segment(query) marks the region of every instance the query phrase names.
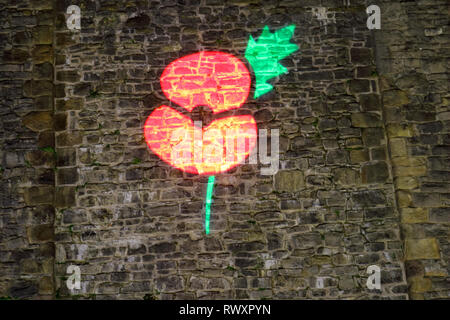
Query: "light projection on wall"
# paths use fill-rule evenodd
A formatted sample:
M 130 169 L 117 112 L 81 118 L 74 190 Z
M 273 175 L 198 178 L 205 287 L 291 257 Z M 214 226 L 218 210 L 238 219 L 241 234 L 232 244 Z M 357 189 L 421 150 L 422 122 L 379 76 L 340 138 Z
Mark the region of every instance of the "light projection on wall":
M 292 25 L 271 33 L 269 30 L 268 26 L 265 26 L 262 33 L 257 42 L 256 43 L 251 35 L 249 41 L 245 54 L 245 58 L 249 61 L 254 71 L 256 80 L 256 87 L 254 95 L 255 99 L 264 94 L 272 90 L 273 86 L 266 81 L 288 72 L 287 68 L 278 62 L 298 50 L 298 45 L 289 42 L 292 37 L 295 27 L 296 26 Z
M 226 171 L 244 161 L 256 144 L 257 138 L 257 129 L 255 119 L 250 115 L 231 116 L 214 120 L 209 126 L 202 128 L 196 127 L 192 119 L 182 114 L 169 106 L 163 105 L 154 110 L 145 123 L 144 133 L 148 146 L 163 160 L 173 166 L 184 171 L 195 174 L 211 175 Z M 230 54 L 221 52 L 200 52 L 177 59 L 166 67 L 160 79 L 161 87 L 167 98 L 171 101 L 190 111 L 199 106 L 208 106 L 214 114 L 241 107 L 248 97 L 251 81 L 249 72 L 242 61 Z M 249 141 L 249 148 L 237 150 L 233 147 L 237 144 L 238 138 Z M 228 153 L 233 149 L 233 158 L 224 156 Z
M 146 120 L 144 127 L 144 134 L 148 147 L 164 161 L 174 167 L 189 173 L 209 176 L 205 205 L 205 233 L 210 234 L 210 222 L 213 188 L 216 174 L 226 171 L 244 162 L 257 144 L 257 127 L 255 119 L 250 115 L 237 115 L 224 117 L 214 120 L 207 126 L 198 125 L 189 117 L 166 105 L 162 105 L 155 109 Z M 203 51 L 182 57 L 172 62 L 165 68 L 160 78 L 161 89 L 169 100 L 191 112 L 198 106 L 208 106 L 214 114 L 240 108 L 246 101 L 250 91 L 251 79 L 248 69 L 240 59 L 228 53 L 216 51 Z M 254 99 L 274 89 L 267 81 L 287 72 L 286 68 L 278 62 L 298 50 L 298 45 L 290 43 L 295 27 L 291 25 L 272 33 L 266 25 L 257 41 L 250 37 L 245 56 L 254 71 L 256 81 Z

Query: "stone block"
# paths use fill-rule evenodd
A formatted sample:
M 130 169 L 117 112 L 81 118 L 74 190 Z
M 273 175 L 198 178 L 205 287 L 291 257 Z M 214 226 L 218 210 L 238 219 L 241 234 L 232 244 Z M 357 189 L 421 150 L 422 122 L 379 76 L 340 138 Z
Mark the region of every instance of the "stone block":
M 72 184 L 76 184 L 78 180 L 78 172 L 77 168 L 59 168 L 57 172 L 57 181 L 58 185 Z
M 58 147 L 74 146 L 82 143 L 82 133 L 77 131 L 74 131 L 70 132 L 63 132 L 58 135 L 57 134 L 56 140 Z
M 409 207 L 411 205 L 412 201 L 412 197 L 410 192 L 402 190 L 396 192 L 398 206 L 401 208 Z
M 359 96 L 359 100 L 363 111 L 379 111 L 381 107 L 380 100 L 380 96 L 377 94 L 362 94 L 360 95 Z
M 61 71 L 57 72 L 56 77 L 57 80 L 63 82 L 68 82 L 72 83 L 77 82 L 80 80 L 80 76 L 77 70 L 63 70 L 65 71 Z
M 441 203 L 440 195 L 437 193 L 414 192 L 412 195 L 413 195 L 413 200 L 414 206 L 419 207 L 433 207 L 437 208 L 442 206 L 442 201 Z
M 418 177 L 423 176 L 426 174 L 427 170 L 426 166 L 405 167 L 401 166 L 394 166 L 393 171 L 395 176 L 398 177 Z
M 50 225 L 47 224 L 43 225 L 31 226 L 27 228 L 27 233 L 28 239 L 30 243 L 37 243 L 41 242 L 52 241 L 54 237 L 54 229 L 53 225 Z
M 53 129 L 56 131 L 62 131 L 66 130 L 67 126 L 67 114 L 65 113 L 58 113 L 53 116 Z
M 399 107 L 409 103 L 409 99 L 405 91 L 399 90 L 391 90 L 389 91 L 385 91 L 382 96 L 383 98 L 383 105 L 386 107 Z
M 424 223 L 428 222 L 428 210 L 423 208 L 402 208 L 400 211 L 401 215 L 401 219 L 403 223 Z
M 387 127 L 387 133 L 390 138 L 399 137 L 412 137 L 414 132 L 411 125 L 403 124 L 389 124 Z
M 53 277 L 49 276 L 44 276 L 40 279 L 39 284 L 39 294 L 42 295 L 52 295 L 54 290 L 54 286 Z
M 52 129 L 53 125 L 53 120 L 52 113 L 50 112 L 41 111 L 39 112 L 32 112 L 28 114 L 22 119 L 23 125 L 33 131 L 39 131 L 48 130 Z
M 34 187 L 28 188 L 24 190 L 24 197 L 25 203 L 28 205 L 45 204 L 51 204 L 53 203 L 54 195 L 54 187 L 48 186 L 41 186 L 39 187 Z
M 449 223 L 450 221 L 450 208 L 448 207 L 443 207 L 441 208 L 435 208 L 431 209 L 430 216 L 430 220 L 431 222 L 440 223 Z
M 378 161 L 384 161 L 387 159 L 386 155 L 386 151 L 385 147 L 375 147 L 370 150 L 371 159 L 374 161 L 380 160 Z
M 56 110 L 59 111 L 78 110 L 82 109 L 82 108 L 84 104 L 83 99 L 79 98 L 71 98 L 69 99 L 60 99 L 56 100 Z
M 150 20 L 149 16 L 145 14 L 141 14 L 141 15 L 136 16 L 128 19 L 125 24 L 126 27 L 134 29 L 143 29 L 148 28 L 150 21 Z
M 55 197 L 55 207 L 66 208 L 75 206 L 76 202 L 75 195 L 76 192 L 75 187 L 58 187 L 56 188 Z
M 354 94 L 363 93 L 367 93 L 371 91 L 370 86 L 370 81 L 368 80 L 363 80 L 359 79 L 357 80 L 350 80 L 349 83 L 349 89 L 350 93 Z
M 76 44 L 76 40 L 75 40 L 73 35 L 71 31 L 70 33 L 56 33 L 56 44 L 58 48 L 62 48 L 68 46 L 74 45 Z
M 361 163 L 369 161 L 369 155 L 366 149 L 359 149 L 355 150 L 350 150 L 350 162 L 354 164 Z
M 344 150 L 332 150 L 327 152 L 326 160 L 327 164 L 346 164 L 348 161 L 349 154 L 348 151 Z
M 40 273 L 41 271 L 40 265 L 38 263 L 35 259 L 25 259 L 20 262 L 20 268 L 22 273 L 29 274 L 36 273 Z
M 384 144 L 385 138 L 384 132 L 382 128 L 365 128 L 363 129 L 362 130 L 362 135 L 364 146 L 369 147 L 377 147 L 383 144 Z
M 39 133 L 38 140 L 38 147 L 41 148 L 54 147 L 55 145 L 55 139 L 54 132 L 50 130 L 46 130 L 48 131 L 43 131 Z
M 334 181 L 334 182 L 338 184 L 338 185 L 347 186 L 352 186 L 360 183 L 360 177 L 359 173 L 355 170 L 348 168 L 339 168 L 334 170 L 333 169 Z
M 365 164 L 362 168 L 361 174 L 362 182 L 363 183 L 367 184 L 374 183 L 382 183 L 387 181 L 389 177 L 389 171 L 386 163 L 384 162 L 378 162 L 374 164 Z
M 371 48 L 362 48 L 356 47 L 358 48 L 351 48 L 350 51 L 351 62 L 354 64 L 362 64 L 367 65 L 371 64 L 372 60 Z
M 35 10 L 48 10 L 53 9 L 53 6 L 54 4 L 52 0 L 31 0 L 32 8 Z
M 34 106 L 36 110 L 43 110 L 52 111 L 53 109 L 53 97 L 51 96 L 39 96 L 41 97 L 36 97 L 32 100 L 34 100 Z
M 36 64 L 33 68 L 33 78 L 36 79 L 46 79 L 50 80 L 53 79 L 53 66 L 50 62 L 45 62 L 40 64 Z
M 53 82 L 48 80 L 29 80 L 24 83 L 23 89 L 24 91 L 24 96 L 28 97 L 47 96 L 51 96 L 53 93 Z
M 390 147 L 391 153 L 393 157 L 397 157 L 408 156 L 408 153 L 405 140 L 401 138 L 397 138 L 395 139 L 391 139 L 390 142 Z
M 353 113 L 351 116 L 352 126 L 355 127 L 360 128 L 364 128 L 381 127 L 382 123 L 379 115 L 372 113 Z
M 303 172 L 296 170 L 290 171 L 280 171 L 274 176 L 275 182 L 275 190 L 282 192 L 295 192 L 300 190 L 305 186 Z
M 406 260 L 412 260 L 433 259 L 440 259 L 439 245 L 436 239 L 432 238 L 427 238 L 423 239 L 405 239 L 405 256 Z
M 11 49 L 13 50 L 5 51 L 3 55 L 3 59 L 4 63 L 22 64 L 26 62 L 30 57 L 30 56 L 29 52 L 21 49 Z
M 25 160 L 26 160 L 33 166 L 40 166 L 53 167 L 55 163 L 55 158 L 53 154 L 53 153 L 48 152 L 40 150 L 32 150 L 34 151 L 30 151 L 25 154 Z
M 432 286 L 432 284 L 431 279 L 420 277 L 416 277 L 412 278 L 409 278 L 408 281 L 410 284 L 410 291 L 414 293 L 423 293 L 431 290 Z
M 22 158 L 19 154 L 18 152 L 5 152 L 3 155 L 4 162 L 3 162 L 5 167 L 8 168 L 12 168 L 23 165 L 24 163 Z
M 395 182 L 396 188 L 399 189 L 411 190 L 417 188 L 418 186 L 418 182 L 416 178 L 414 177 L 406 176 L 404 177 L 396 177 Z
M 35 45 L 31 52 L 33 61 L 33 62 L 37 64 L 46 62 L 53 63 L 53 49 L 51 45 Z
M 426 160 L 425 158 L 417 157 L 397 157 L 393 159 L 392 162 L 394 166 L 413 167 L 425 166 L 426 164 Z
M 343 276 L 339 281 L 339 289 L 344 290 L 350 290 L 354 288 L 355 288 L 355 283 L 352 277 L 350 276 Z
M 22 280 L 15 283 L 9 288 L 8 292 L 10 297 L 17 299 L 21 299 L 30 298 L 34 296 L 38 293 L 38 288 L 36 284 L 30 281 L 22 281 Z

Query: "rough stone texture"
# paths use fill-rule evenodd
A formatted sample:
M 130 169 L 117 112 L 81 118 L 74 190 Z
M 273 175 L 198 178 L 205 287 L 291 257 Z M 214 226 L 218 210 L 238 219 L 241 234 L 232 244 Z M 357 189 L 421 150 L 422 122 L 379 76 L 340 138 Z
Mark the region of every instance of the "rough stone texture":
M 450 269 L 449 221 L 450 192 L 449 175 L 450 168 L 449 111 L 449 81 L 448 64 L 449 56 L 448 1 L 393 2 L 384 0 L 380 5 L 382 12 L 390 13 L 383 15 L 382 32 L 375 32 L 377 67 L 380 77 L 380 84 L 395 184 L 402 223 L 402 232 L 405 242 L 406 275 L 411 299 L 450 299 L 450 289 L 448 281 Z
M 0 297 L 18 299 L 46 299 L 54 297 L 54 245 L 53 241 L 55 212 L 53 207 L 54 187 L 54 171 L 55 165 L 53 144 L 53 66 L 52 45 L 53 33 L 52 2 L 46 1 L 51 5 L 45 8 L 36 6 L 28 1 L 0 1 L 0 20 L 2 21 L 0 29 L 0 93 L 1 97 L 0 112 Z
M 348 6 L 339 1 L 208 1 L 92 1 L 88 0 L 32 1 L 23 0 L 0 5 L 2 21 L 0 40 L 2 106 L 0 110 L 0 178 L 0 295 L 16 298 L 153 299 L 369 299 L 448 298 L 448 207 L 449 203 L 448 172 L 448 74 L 443 61 L 448 58 L 448 17 L 443 16 L 445 1 L 382 2 L 382 30 L 371 31 L 366 28 L 366 1 L 354 1 Z M 246 164 L 216 176 L 210 235 L 204 234 L 204 202 L 207 178 L 180 172 L 160 160 L 146 147 L 142 130 L 144 121 L 155 108 L 163 104 L 171 105 L 161 93 L 159 78 L 165 67 L 176 58 L 202 50 L 219 50 L 231 53 L 248 65 L 244 55 L 249 35 L 257 38 L 265 24 L 273 30 L 292 24 L 297 25 L 293 40 L 301 49 L 281 62 L 290 72 L 273 80 L 274 90 L 256 100 L 249 98 L 243 108 L 253 114 L 260 129 L 280 129 L 280 171 L 274 176 L 260 175 L 261 165 Z M 75 3 L 82 9 L 82 31 L 69 31 L 65 24 L 66 8 Z M 376 263 L 382 269 L 382 290 L 366 289 L 367 267 Z M 70 292 L 65 283 L 67 266 L 78 265 L 81 269 L 81 289 Z

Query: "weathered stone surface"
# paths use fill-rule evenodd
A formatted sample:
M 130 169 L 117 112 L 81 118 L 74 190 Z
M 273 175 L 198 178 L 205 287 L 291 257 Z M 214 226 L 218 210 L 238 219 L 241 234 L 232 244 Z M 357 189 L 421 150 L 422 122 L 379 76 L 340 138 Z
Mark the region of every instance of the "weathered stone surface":
M 50 148 L 54 148 L 55 144 L 55 138 L 54 134 L 52 130 L 47 130 L 39 133 L 38 138 L 37 147 L 46 149 L 46 150 Z
M 58 146 L 63 147 L 72 146 L 81 144 L 82 140 L 82 135 L 80 132 L 76 131 L 71 131 L 73 132 L 63 132 L 56 137 L 56 139 Z
M 59 168 L 57 172 L 57 181 L 59 185 L 71 184 L 75 184 L 78 180 L 78 172 L 77 168 Z
M 53 129 L 56 131 L 62 131 L 66 130 L 67 126 L 67 114 L 63 113 L 58 113 L 60 114 L 54 114 L 53 117 Z
M 56 100 L 56 107 L 57 111 L 77 110 L 80 110 L 83 106 L 83 100 L 80 98 L 70 98 L 72 99 Z
M 350 80 L 349 87 L 349 91 L 354 94 L 371 92 L 370 91 L 370 82 L 367 80 Z
M 378 162 L 374 164 L 365 164 L 362 168 L 361 176 L 362 180 L 362 183 L 382 183 L 386 181 L 389 177 L 389 173 L 387 165 L 385 162 Z
M 128 19 L 125 24 L 128 28 L 143 29 L 147 28 L 150 22 L 150 20 L 149 16 L 145 14 L 141 14 L 141 15 L 131 18 Z
M 354 127 L 367 128 L 375 127 L 379 127 L 381 126 L 381 122 L 380 118 L 377 114 L 369 113 L 353 113 L 351 117 L 352 124 Z
M 57 187 L 55 191 L 55 203 L 54 203 L 56 207 L 66 208 L 67 207 L 72 207 L 74 206 L 76 202 L 75 193 L 75 187 Z
M 30 80 L 26 82 L 25 81 L 23 88 L 25 97 L 34 97 L 39 96 L 52 95 L 53 91 L 53 84 L 51 81 L 47 80 Z
M 20 281 L 10 288 L 8 294 L 13 298 L 20 299 L 24 299 L 33 297 L 34 295 L 38 293 L 38 289 L 37 285 L 29 281 Z
M 421 208 L 404 208 L 400 210 L 401 214 L 401 218 L 403 223 L 424 223 L 428 221 L 428 210 Z
M 53 187 L 47 186 L 43 186 L 39 187 L 34 187 L 28 188 L 24 190 L 24 198 L 26 203 L 30 205 L 43 204 L 47 203 L 49 204 L 53 203 L 54 189 Z
M 445 298 L 448 254 L 448 162 L 449 151 L 446 53 L 435 44 L 443 41 L 446 19 L 436 19 L 430 11 L 446 12 L 443 3 L 435 1 L 414 11 L 410 3 L 379 2 L 383 12 L 397 13 L 383 16 L 383 28 L 374 33 L 365 27 L 366 14 L 356 16 L 354 8 L 327 1 L 320 3 L 324 8 L 308 8 L 316 2 L 281 1 L 275 5 L 258 1 L 230 1 L 178 2 L 126 3 L 126 11 L 119 2 L 82 2 L 82 31 L 67 31 L 65 10 L 68 5 L 61 2 L 29 0 L 3 7 L 5 22 L 0 26 L 2 99 L 0 118 L 0 202 L 2 237 L 0 244 L 0 297 L 45 298 L 71 295 L 64 284 L 67 264 L 81 264 L 84 285 L 81 298 L 156 299 L 205 299 L 266 298 L 299 299 L 341 298 L 412 299 Z M 275 89 L 257 99 L 250 98 L 232 114 L 253 113 L 260 128 L 280 129 L 280 167 L 276 176 L 261 176 L 260 165 L 241 165 L 216 177 L 211 219 L 211 235 L 204 235 L 204 201 L 207 178 L 183 173 L 170 167 L 148 149 L 142 135 L 143 122 L 156 107 L 169 103 L 161 90 L 159 77 L 167 64 L 184 55 L 203 50 L 226 51 L 243 60 L 249 34 L 258 40 L 260 23 L 265 20 L 273 32 L 283 25 L 296 24 L 294 41 L 302 49 L 280 62 L 289 72 L 269 81 Z M 367 264 L 382 264 L 382 291 L 368 291 L 361 277 Z M 403 277 L 403 254 L 413 254 L 405 265 L 408 282 Z M 51 115 L 52 121 L 38 121 L 40 111 Z M 425 255 L 420 248 L 432 247 L 433 259 Z M 324 281 L 325 288 L 315 288 L 319 275 Z M 412 246 L 410 240 L 431 242 Z M 354 31 L 355 17 L 363 22 Z
M 405 239 L 405 251 L 407 260 L 428 259 L 440 259 L 439 245 L 436 239 L 432 238 L 427 238 L 423 239 Z
M 25 158 L 25 160 L 29 162 L 30 165 L 35 166 L 43 166 L 50 167 L 54 166 L 55 162 L 55 158 L 53 153 L 44 151 L 42 150 L 34 150 L 26 153 Z
M 51 44 L 53 41 L 53 28 L 49 26 L 38 26 L 33 28 L 33 37 L 34 43 L 39 44 Z
M 359 96 L 359 100 L 363 111 L 379 111 L 381 107 L 380 100 L 380 96 L 376 94 L 362 94 Z
M 355 185 L 360 183 L 360 177 L 358 172 L 354 170 L 345 168 L 341 168 L 334 170 L 334 179 L 336 183 L 344 186 L 348 186 Z
M 440 223 L 449 223 L 450 221 L 450 208 L 446 207 L 442 207 L 444 208 L 435 208 L 431 209 L 430 214 L 430 221 Z
M 275 190 L 282 192 L 295 192 L 301 190 L 304 186 L 304 177 L 303 172 L 299 171 L 280 171 L 274 176 L 275 182 Z
M 366 65 L 371 63 L 371 49 L 369 48 L 351 48 L 350 54 L 351 58 L 351 62 L 357 64 L 364 64 Z
M 57 80 L 63 82 L 76 82 L 80 80 L 80 76 L 77 70 L 66 70 L 68 71 L 63 71 L 57 72 L 56 77 Z
M 392 91 L 387 91 L 383 93 L 383 105 L 386 107 L 399 107 L 409 103 L 409 99 L 407 95 L 404 91 L 398 90 L 390 90 Z
M 414 278 L 410 279 L 411 286 L 410 287 L 411 292 L 416 293 L 421 293 L 426 292 L 430 290 L 432 286 L 431 280 L 426 278 Z
M 387 127 L 387 134 L 391 137 L 411 137 L 413 134 L 413 130 L 411 125 L 399 124 L 389 124 Z
M 30 56 L 28 52 L 24 50 L 20 49 L 15 49 L 13 50 L 4 52 L 3 58 L 5 62 L 12 63 L 22 63 L 26 62 L 29 58 Z
M 31 227 L 27 228 L 27 232 L 28 238 L 30 243 L 35 243 L 49 241 L 53 239 L 54 235 L 54 230 L 52 225 L 38 225 Z
M 398 177 L 395 181 L 396 185 L 398 189 L 414 189 L 418 186 L 418 182 L 416 178 L 407 176 L 405 177 Z
M 43 62 L 45 63 L 35 65 L 33 69 L 33 77 L 36 79 L 53 79 L 53 65 L 49 62 Z
M 350 153 L 350 157 L 351 163 L 360 163 L 365 162 L 369 160 L 369 152 L 368 154 L 367 150 L 351 150 Z
M 42 295 L 52 295 L 54 291 L 54 283 L 53 278 L 49 276 L 45 276 L 40 279 L 39 286 L 39 294 Z
M 53 61 L 53 49 L 51 45 L 38 45 L 33 47 L 32 52 L 32 57 L 34 62 L 37 63 L 42 63 L 47 62 L 52 63 Z
M 408 207 L 411 205 L 412 201 L 412 197 L 410 192 L 402 190 L 396 192 L 397 198 L 397 200 L 399 208 L 403 208 Z
M 32 112 L 23 118 L 23 124 L 28 128 L 34 131 L 40 131 L 52 129 L 53 125 L 53 118 L 51 113 L 49 112 Z

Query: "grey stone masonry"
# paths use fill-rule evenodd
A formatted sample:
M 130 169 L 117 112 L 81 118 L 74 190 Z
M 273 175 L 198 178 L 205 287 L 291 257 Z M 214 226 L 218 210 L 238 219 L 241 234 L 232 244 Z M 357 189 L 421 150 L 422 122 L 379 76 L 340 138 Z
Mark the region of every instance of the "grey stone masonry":
M 0 104 L 0 297 L 18 299 L 444 299 L 449 299 L 449 201 L 448 18 L 445 1 L 277 0 L 126 1 L 108 0 L 19 0 L 12 3 L 0 0 Z M 215 177 L 209 235 L 205 234 L 205 200 L 208 177 L 186 173 L 169 166 L 147 147 L 143 132 L 145 120 L 160 105 L 175 106 L 163 94 L 159 79 L 165 67 L 178 58 L 201 51 L 223 51 L 241 59 L 252 75 L 252 90 L 241 110 L 255 117 L 258 129 L 278 129 L 280 134 L 280 169 L 275 175 L 261 175 L 261 164 L 242 164 Z M 256 40 L 267 25 L 271 32 L 292 24 L 296 26 L 292 40 L 300 49 L 281 61 L 289 72 L 269 81 L 275 89 L 254 100 L 255 75 L 244 54 L 251 34 Z M 366 6 L 377 3 L 381 8 L 382 30 L 368 30 Z M 66 24 L 68 6 L 77 5 L 81 10 L 81 30 L 69 30 Z M 80 266 L 82 288 L 69 290 L 66 284 L 68 266 Z M 370 265 L 381 267 L 381 290 L 369 289 L 366 284 Z

